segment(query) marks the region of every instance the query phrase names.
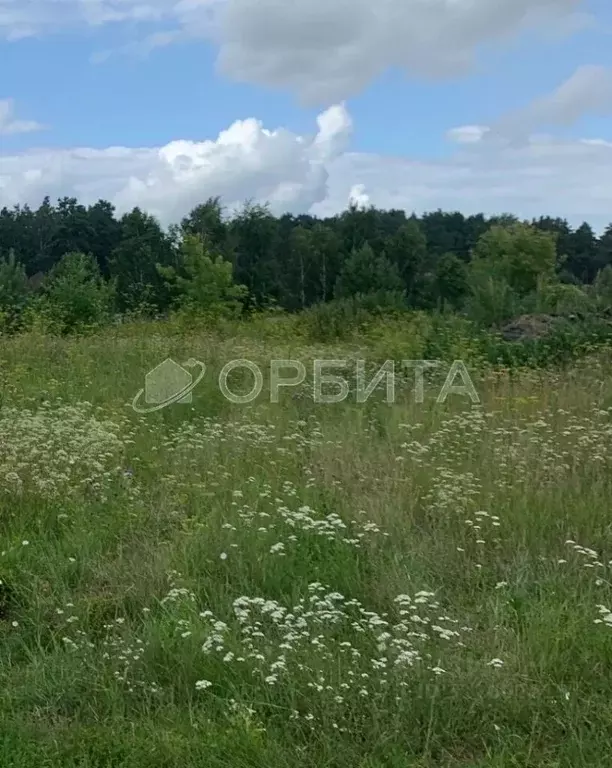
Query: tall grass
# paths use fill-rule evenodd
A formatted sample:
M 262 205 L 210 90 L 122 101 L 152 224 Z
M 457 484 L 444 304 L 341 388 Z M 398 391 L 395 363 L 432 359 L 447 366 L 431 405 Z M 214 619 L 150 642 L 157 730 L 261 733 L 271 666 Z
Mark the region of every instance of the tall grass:
M 0 342 L 0 765 L 10 767 L 280 766 L 390 768 L 449 766 L 603 766 L 612 750 L 612 691 L 608 670 L 612 652 L 611 530 L 612 361 L 604 350 L 564 370 L 493 371 L 473 356 L 468 366 L 482 403 L 456 395 L 437 403 L 441 380 L 428 378 L 423 403 L 417 402 L 407 377 L 391 406 L 377 390 L 366 403 L 314 404 L 311 377 L 270 403 L 267 387 L 253 404 L 234 405 L 221 395 L 215 377 L 228 359 L 249 358 L 265 369 L 271 358 L 312 359 L 382 360 L 418 358 L 427 329 L 407 340 L 390 324 L 351 340 L 321 343 L 264 326 L 208 333 L 142 324 L 84 338 L 60 339 L 33 334 Z M 141 416 L 129 406 L 149 370 L 167 357 L 206 361 L 208 371 L 189 404 L 178 404 Z M 429 350 L 448 364 L 469 350 L 460 334 Z

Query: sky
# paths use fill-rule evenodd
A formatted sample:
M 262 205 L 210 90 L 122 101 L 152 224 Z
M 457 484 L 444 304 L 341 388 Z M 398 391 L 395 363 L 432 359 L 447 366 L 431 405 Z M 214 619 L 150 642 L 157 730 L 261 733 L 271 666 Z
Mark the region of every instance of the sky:
M 513 213 L 523 218 L 551 215 L 565 217 L 576 227 L 585 219 L 599 232 L 612 220 L 612 2 L 606 0 L 171 0 L 0 0 L 0 206 L 39 205 L 43 197 L 75 196 L 85 204 L 109 199 L 121 213 L 138 205 L 168 225 L 211 196 L 220 196 L 229 212 L 247 200 L 270 204 L 271 211 L 331 215 L 345 209 L 350 201 L 419 213 L 437 209 L 488 214 Z

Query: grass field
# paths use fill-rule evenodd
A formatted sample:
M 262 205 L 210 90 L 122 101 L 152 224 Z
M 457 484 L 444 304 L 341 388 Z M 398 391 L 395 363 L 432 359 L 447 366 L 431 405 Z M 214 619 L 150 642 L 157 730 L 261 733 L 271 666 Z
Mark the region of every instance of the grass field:
M 297 347 L 284 342 L 198 335 L 176 336 L 146 327 L 69 340 L 27 336 L 0 341 L 0 764 L 4 768 L 247 768 L 376 768 L 605 766 L 612 751 L 612 452 L 612 360 L 601 354 L 562 372 L 501 373 L 470 371 L 482 404 L 454 394 L 443 404 L 436 402 L 441 382 L 427 384 L 423 403 L 416 402 L 409 378 L 391 406 L 377 392 L 365 403 L 314 404 L 309 380 L 271 402 L 265 391 L 253 404 L 230 404 L 219 391 L 215 375 L 228 359 L 247 358 L 264 366 L 272 358 L 372 358 L 369 348 Z M 140 416 L 129 406 L 146 373 L 166 357 L 206 361 L 208 372 L 188 403 Z

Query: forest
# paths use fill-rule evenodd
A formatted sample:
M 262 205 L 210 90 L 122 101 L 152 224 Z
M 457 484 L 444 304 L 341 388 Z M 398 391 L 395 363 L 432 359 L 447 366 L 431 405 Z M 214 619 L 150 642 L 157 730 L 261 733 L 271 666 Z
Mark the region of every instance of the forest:
M 241 209 L 228 216 L 219 198 L 210 198 L 165 230 L 156 218 L 138 208 L 119 216 L 108 200 L 86 206 L 67 196 L 54 204 L 46 197 L 37 209 L 24 205 L 0 210 L 0 328 L 7 333 L 25 327 L 44 316 L 48 325 L 63 333 L 129 316 L 160 317 L 174 311 L 210 314 L 242 314 L 254 310 L 296 312 L 327 303 L 355 301 L 377 309 L 461 312 L 483 327 L 497 326 L 524 312 L 577 313 L 606 312 L 612 303 L 612 223 L 599 237 L 586 221 L 575 229 L 564 219 L 545 216 L 526 222 L 510 214 L 491 217 L 436 210 L 419 216 L 402 211 L 352 205 L 337 215 L 323 219 L 308 215 L 273 215 L 267 207 L 246 202 Z

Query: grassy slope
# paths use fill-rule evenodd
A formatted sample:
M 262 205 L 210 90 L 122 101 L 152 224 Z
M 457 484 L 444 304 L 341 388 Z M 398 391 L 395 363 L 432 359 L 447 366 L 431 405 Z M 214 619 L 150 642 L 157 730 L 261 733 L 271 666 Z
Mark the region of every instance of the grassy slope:
M 610 362 L 600 358 L 561 374 L 524 374 L 519 379 L 474 374 L 481 408 L 458 396 L 437 405 L 439 386 L 427 388 L 424 404 L 416 404 L 407 384 L 391 408 L 374 395 L 366 404 L 313 405 L 306 386 L 282 393 L 280 403 L 229 404 L 219 395 L 214 373 L 229 359 L 356 357 L 358 348 L 288 349 L 288 345 L 198 336 L 176 338 L 145 328 L 65 341 L 28 337 L 1 342 L 0 442 L 0 765 L 4 767 L 182 766 L 357 766 L 364 768 L 419 766 L 602 766 L 612 750 L 612 626 L 597 623 L 600 604 L 610 606 L 612 390 Z M 140 417 L 128 407 L 146 372 L 167 356 L 205 360 L 210 370 L 188 404 Z

